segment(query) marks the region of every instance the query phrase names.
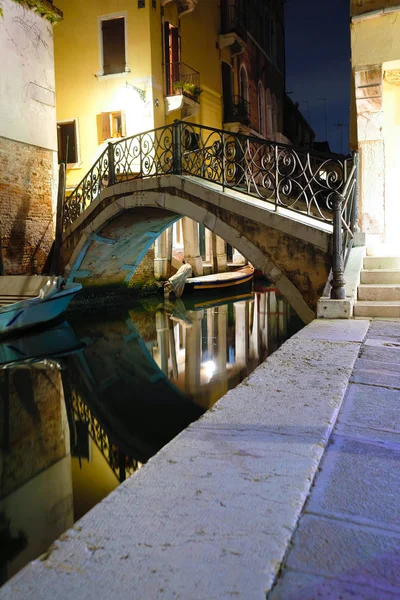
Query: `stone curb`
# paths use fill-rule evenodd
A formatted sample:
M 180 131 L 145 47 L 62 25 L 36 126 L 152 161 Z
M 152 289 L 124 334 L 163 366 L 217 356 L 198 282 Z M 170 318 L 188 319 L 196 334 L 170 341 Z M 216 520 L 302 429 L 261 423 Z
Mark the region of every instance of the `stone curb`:
M 152 599 L 219 600 L 233 597 L 263 599 L 272 586 L 288 547 L 337 416 L 362 341 L 368 329 L 369 321 L 324 321 L 314 322 L 288 341 L 239 386 L 227 394 L 207 413 L 168 444 L 139 471 L 105 499 L 55 542 L 43 559 L 32 562 L 0 590 L 0 598 L 4 600 L 55 598 L 102 599 Z

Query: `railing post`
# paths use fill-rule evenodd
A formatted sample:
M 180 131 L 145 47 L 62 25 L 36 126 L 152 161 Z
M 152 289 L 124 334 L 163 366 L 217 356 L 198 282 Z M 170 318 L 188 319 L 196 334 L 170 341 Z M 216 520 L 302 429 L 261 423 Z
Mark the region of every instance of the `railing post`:
M 342 195 L 338 193 L 334 193 L 333 196 L 332 206 L 333 210 L 333 259 L 332 270 L 333 276 L 331 282 L 331 299 L 345 299 L 345 289 L 343 252 L 342 233 L 342 204 L 344 199 Z
M 173 174 L 181 174 L 182 168 L 182 157 L 181 134 L 181 122 L 175 121 L 172 127 L 173 149 Z
M 108 161 L 109 171 L 108 186 L 111 186 L 115 184 L 115 169 L 114 156 L 113 143 L 109 141 L 108 146 Z

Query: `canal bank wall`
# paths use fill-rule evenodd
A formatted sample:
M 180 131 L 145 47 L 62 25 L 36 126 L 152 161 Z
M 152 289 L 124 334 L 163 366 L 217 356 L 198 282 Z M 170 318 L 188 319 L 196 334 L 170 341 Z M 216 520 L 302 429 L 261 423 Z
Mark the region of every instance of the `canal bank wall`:
M 263 599 L 272 588 L 293 536 L 332 431 L 362 342 L 368 330 L 369 321 L 320 320 L 312 323 L 288 341 L 242 383 L 223 397 L 211 410 L 181 433 L 142 468 L 85 516 L 52 545 L 47 553 L 26 567 L 0 590 L 0 598 L 8 600 L 54 598 L 160 599 L 211 600 L 230 598 Z

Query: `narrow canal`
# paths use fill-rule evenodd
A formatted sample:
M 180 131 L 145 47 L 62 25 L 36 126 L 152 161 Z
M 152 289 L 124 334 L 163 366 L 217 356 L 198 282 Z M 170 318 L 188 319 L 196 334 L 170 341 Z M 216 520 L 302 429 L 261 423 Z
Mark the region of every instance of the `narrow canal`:
M 230 389 L 234 387 L 301 327 L 301 323 L 279 292 L 266 284 L 261 290 L 232 299 L 177 301 L 165 304 L 158 298 L 135 303 L 130 308 L 89 312 L 71 312 L 66 321 L 48 331 L 0 343 L 0 367 L 9 367 L 0 371 L 0 427 L 1 443 L 0 468 L 0 586 L 27 563 L 43 554 L 55 539 L 135 471 L 183 429 L 199 417 Z

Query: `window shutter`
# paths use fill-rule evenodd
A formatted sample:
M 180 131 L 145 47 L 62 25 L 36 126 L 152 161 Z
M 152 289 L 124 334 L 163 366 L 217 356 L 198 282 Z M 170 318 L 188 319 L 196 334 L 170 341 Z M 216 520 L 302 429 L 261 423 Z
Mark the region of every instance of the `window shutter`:
M 107 111 L 106 113 L 102 113 L 97 115 L 98 142 L 100 143 L 107 139 L 111 137 L 110 115 Z

